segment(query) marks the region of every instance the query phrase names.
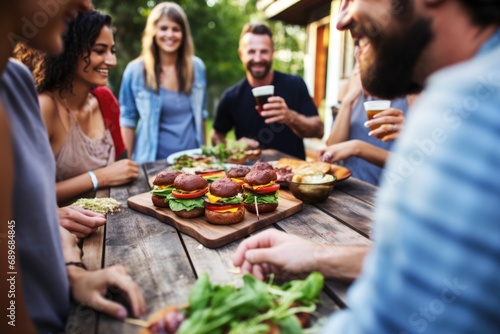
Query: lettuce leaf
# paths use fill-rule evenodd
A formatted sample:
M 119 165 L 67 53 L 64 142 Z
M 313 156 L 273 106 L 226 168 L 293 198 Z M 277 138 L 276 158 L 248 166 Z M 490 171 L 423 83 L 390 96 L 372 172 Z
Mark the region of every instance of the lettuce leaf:
M 179 211 L 183 210 L 190 211 L 197 208 L 204 208 L 204 201 L 203 197 L 200 197 L 192 199 L 177 199 L 171 195 L 168 197 L 170 208 L 173 211 Z
M 257 203 L 260 204 L 274 204 L 278 203 L 279 191 L 274 192 L 276 193 L 261 195 L 257 195 L 250 192 L 245 191 L 243 196 L 245 197 L 244 201 L 242 201 L 246 204 L 253 204 L 255 200 L 253 199 L 257 196 Z

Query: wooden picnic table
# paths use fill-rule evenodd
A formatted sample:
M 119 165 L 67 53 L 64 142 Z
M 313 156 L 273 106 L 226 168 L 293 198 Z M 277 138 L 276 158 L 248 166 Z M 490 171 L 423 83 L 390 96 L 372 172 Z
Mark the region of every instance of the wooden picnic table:
M 127 207 L 127 199 L 132 196 L 146 192 L 150 190 L 148 179 L 167 167 L 165 160 L 142 164 L 139 179 L 130 184 L 100 191 L 97 196 L 104 197 L 109 196 L 119 201 L 122 207 L 120 212 L 108 215 L 106 224 L 83 242 L 83 261 L 90 270 L 120 264 L 127 268 L 129 275 L 140 285 L 147 304 L 147 316 L 169 305 L 185 305 L 191 288 L 199 274 L 204 272 L 208 273 L 212 282 L 219 284 L 234 283 L 242 278 L 229 271 L 233 268 L 231 258 L 241 240 L 235 241 L 225 246 L 215 249 L 206 248 L 193 238 L 177 231 L 174 227 L 163 223 L 155 218 L 135 211 Z M 352 177 L 337 184 L 328 199 L 323 202 L 315 204 L 304 204 L 301 211 L 266 228 L 274 228 L 312 240 L 319 243 L 338 245 L 370 245 L 371 213 L 373 209 L 376 187 Z M 66 333 L 140 333 L 140 328 L 99 313 L 82 305 L 74 305 L 67 323 Z M 348 284 L 344 282 L 326 279 L 324 291 L 321 296 L 322 302 L 318 309 L 319 313 L 326 315 L 346 306 L 345 294 Z M 277 160 L 286 155 L 276 150 L 263 150 L 262 160 L 267 161 Z

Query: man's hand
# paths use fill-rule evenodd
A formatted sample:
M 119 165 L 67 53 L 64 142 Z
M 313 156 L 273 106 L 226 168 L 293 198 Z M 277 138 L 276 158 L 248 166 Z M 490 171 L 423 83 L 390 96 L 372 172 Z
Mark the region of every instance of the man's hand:
M 275 230 L 267 230 L 241 242 L 233 256 L 233 264 L 241 269 L 242 273 L 250 273 L 262 280 L 268 274 L 272 273 L 276 274 L 289 273 L 308 273 L 312 271 L 319 270 L 315 257 L 315 253 L 321 246 L 296 236 Z
M 285 101 L 282 97 L 276 96 L 272 96 L 268 98 L 268 102 L 264 104 L 262 108 L 261 116 L 265 118 L 265 123 L 268 124 L 277 122 L 285 124 L 288 124 L 290 117 L 296 115 L 290 111 Z
M 240 137 L 242 138 L 238 139 L 238 142 L 242 142 L 247 144 L 247 148 L 250 149 L 258 149 L 260 145 L 261 144 L 257 141 L 253 139 L 246 137 Z
M 126 308 L 120 304 L 105 298 L 108 289 L 118 289 L 125 296 L 131 307 L 135 317 L 139 317 L 145 314 L 146 309 L 145 302 L 139 287 L 127 273 L 124 267 L 118 265 L 95 271 L 87 271 L 81 268 L 72 266 L 67 267 L 69 276 L 72 295 L 76 302 L 117 318 L 122 319 L 128 316 Z
M 106 219 L 104 215 L 88 210 L 81 208 L 77 206 L 66 206 L 58 209 L 59 222 L 61 226 L 77 236 L 79 238 L 84 238 L 96 231 L 96 229 L 106 223 Z
M 318 271 L 328 278 L 334 278 L 348 281 L 352 281 L 359 275 L 363 261 L 369 249 L 367 245 L 335 246 L 315 243 L 290 234 L 270 229 L 249 238 L 240 243 L 233 257 L 233 265 L 241 268 L 242 273 L 249 273 L 262 280 L 268 274 L 273 273 L 279 275 L 309 273 L 313 271 Z

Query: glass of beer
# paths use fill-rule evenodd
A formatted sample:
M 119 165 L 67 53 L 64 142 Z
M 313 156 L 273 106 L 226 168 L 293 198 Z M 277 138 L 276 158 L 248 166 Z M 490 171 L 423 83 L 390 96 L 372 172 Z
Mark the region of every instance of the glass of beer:
M 260 115 L 263 109 L 262 106 L 266 103 L 267 103 L 268 98 L 274 95 L 274 86 L 272 85 L 267 85 L 263 86 L 260 86 L 252 89 L 252 92 L 256 100 L 258 111 Z
M 367 114 L 368 120 L 374 119 L 373 118 L 373 116 L 378 113 L 388 109 L 390 108 L 391 101 L 389 100 L 377 100 L 373 101 L 370 101 L 364 102 L 364 106 Z M 371 132 L 381 126 L 379 125 L 374 125 L 370 127 Z M 375 136 L 379 139 L 388 134 L 386 133 L 381 135 Z

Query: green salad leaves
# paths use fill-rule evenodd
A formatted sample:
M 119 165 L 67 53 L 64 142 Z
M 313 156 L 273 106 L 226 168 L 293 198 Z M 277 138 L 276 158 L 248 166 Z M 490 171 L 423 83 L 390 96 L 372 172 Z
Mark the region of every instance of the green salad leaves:
M 316 308 L 316 304 L 319 300 L 319 294 L 323 287 L 324 279 L 320 273 L 313 272 L 304 280 L 294 280 L 286 283 L 281 287 L 273 284 L 260 281 L 250 275 L 243 276 L 244 286 L 240 288 L 236 288 L 230 285 L 212 285 L 206 273 L 200 276 L 191 291 L 189 298 L 189 306 L 185 312 L 186 317 L 178 331 L 179 334 L 221 334 L 225 333 L 232 334 L 262 334 L 270 332 L 270 324 L 274 324 L 280 327 L 282 333 L 296 334 L 304 332 L 298 319 L 295 315 L 299 313 L 312 313 Z

